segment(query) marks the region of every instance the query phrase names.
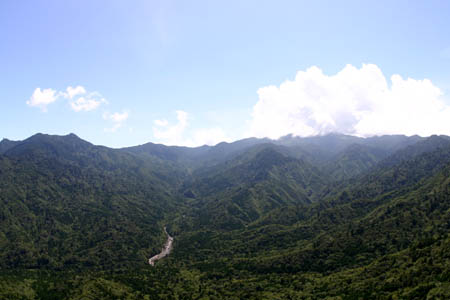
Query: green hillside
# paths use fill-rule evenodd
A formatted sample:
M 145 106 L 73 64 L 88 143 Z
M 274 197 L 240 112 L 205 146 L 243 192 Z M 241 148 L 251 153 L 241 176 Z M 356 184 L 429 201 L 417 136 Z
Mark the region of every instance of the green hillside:
M 167 167 L 163 169 L 156 163 L 139 159 L 124 152 L 91 145 L 75 136 L 58 137 L 42 135 L 36 135 L 19 144 L 0 157 L 0 237 L 1 268 L 48 268 L 57 269 L 91 267 L 108 268 L 114 266 L 144 264 L 146 256 L 153 251 L 157 251 L 164 238 L 160 223 L 176 204 L 177 198 L 171 191 L 177 183 L 178 172 Z
M 301 138 L 288 136 L 276 141 L 252 139 L 197 148 L 173 147 L 151 144 L 121 149 L 112 149 L 93 145 L 74 136 L 52 136 L 39 134 L 21 142 L 0 142 L 0 230 L 0 299 L 448 299 L 450 295 L 450 138 L 445 136 L 420 137 L 388 136 L 365 139 L 340 135 Z M 175 240 L 173 252 L 152 267 L 147 264 L 148 258 L 159 252 L 165 240 L 164 225 Z

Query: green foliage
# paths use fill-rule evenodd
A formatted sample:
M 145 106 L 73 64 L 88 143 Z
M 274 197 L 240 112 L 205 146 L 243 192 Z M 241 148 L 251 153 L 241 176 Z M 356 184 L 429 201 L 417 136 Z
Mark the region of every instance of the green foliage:
M 0 299 L 332 299 L 448 299 L 450 295 L 450 139 L 436 136 L 428 138 L 394 136 L 366 139 L 336 135 L 302 139 L 289 136 L 277 141 L 251 139 L 213 147 L 187 148 L 148 144 L 136 147 L 116 150 L 91 145 L 73 135 L 63 137 L 36 135 L 22 142 L 2 142 L 0 160 Z M 148 257 L 160 251 L 165 239 L 164 225 L 175 239 L 173 253 L 151 267 L 146 264 Z
M 127 265 L 143 264 L 147 255 L 158 250 L 164 238 L 159 222 L 163 221 L 164 214 L 171 211 L 176 202 L 176 197 L 170 194 L 169 184 L 162 180 L 166 175 L 155 168 L 152 163 L 140 160 L 130 155 L 101 147 L 95 147 L 77 138 L 70 136 L 61 142 L 56 142 L 48 137 L 35 136 L 0 157 L 0 237 L 0 264 L 2 268 L 54 268 L 59 269 L 88 267 L 92 266 L 109 268 L 113 265 L 117 269 Z

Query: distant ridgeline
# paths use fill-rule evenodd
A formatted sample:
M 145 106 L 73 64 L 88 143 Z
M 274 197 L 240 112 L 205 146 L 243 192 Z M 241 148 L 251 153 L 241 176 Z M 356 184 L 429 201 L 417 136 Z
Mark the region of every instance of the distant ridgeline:
M 37 134 L 23 141 L 0 141 L 0 299 L 327 299 L 450 299 L 450 138 L 446 136 L 410 137 L 400 135 L 363 138 L 337 134 L 304 138 L 288 136 L 276 140 L 251 138 L 229 143 L 194 148 L 172 147 L 150 143 L 134 147 L 115 149 L 93 145 L 72 134 L 65 136 Z M 157 255 L 166 241 L 165 225 L 173 238 L 173 251 L 152 268 L 148 264 L 148 258 Z

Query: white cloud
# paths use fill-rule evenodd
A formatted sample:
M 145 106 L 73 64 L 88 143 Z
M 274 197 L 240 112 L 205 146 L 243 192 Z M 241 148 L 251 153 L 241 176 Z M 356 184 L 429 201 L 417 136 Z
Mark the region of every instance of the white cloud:
M 170 145 L 183 145 L 183 134 L 188 124 L 188 113 L 181 110 L 176 110 L 177 120 L 177 124 L 170 126 L 166 120 L 155 120 L 154 123 L 159 127 L 153 127 L 153 133 L 156 138 L 165 142 Z
M 106 133 L 107 132 L 114 132 L 121 127 L 122 127 L 123 123 L 127 120 L 129 116 L 129 112 L 125 111 L 121 113 L 116 112 L 114 113 L 105 112 L 103 115 L 103 119 L 106 120 L 110 121 L 114 124 L 109 128 L 105 128 Z
M 157 127 L 153 127 L 153 134 L 156 139 L 167 145 L 193 146 L 210 145 L 214 145 L 223 141 L 230 141 L 223 130 L 219 128 L 202 128 L 194 130 L 188 130 L 189 124 L 189 117 L 187 112 L 178 109 L 176 112 L 177 119 L 177 123 L 171 126 L 167 120 L 155 120 L 154 123 Z
M 41 90 L 40 88 L 36 88 L 33 93 L 31 97 L 27 102 L 26 100 L 26 104 L 33 107 L 38 107 L 44 112 L 48 111 L 47 110 L 47 106 L 52 103 L 56 101 L 58 97 L 57 91 L 50 88 Z
M 66 88 L 66 92 L 61 93 L 65 98 L 69 100 L 70 107 L 76 112 L 85 111 L 91 111 L 97 109 L 101 104 L 108 103 L 106 99 L 102 98 L 101 94 L 97 92 L 92 92 L 88 93 L 84 87 L 79 85 L 80 86 L 72 87 L 70 86 Z
M 365 136 L 385 134 L 403 134 L 410 135 L 417 134 L 425 136 L 433 134 L 450 134 L 450 106 L 443 101 L 441 91 L 428 80 L 403 79 L 400 75 L 393 75 L 389 84 L 379 68 L 372 64 L 365 64 L 359 69 L 351 65 L 345 66 L 343 70 L 332 76 L 325 75 L 318 67 L 312 67 L 304 71 L 299 71 L 293 81 L 287 81 L 278 86 L 267 86 L 258 90 L 259 99 L 253 109 L 248 136 L 277 138 L 290 133 L 300 136 L 305 136 L 335 132 Z
M 215 145 L 221 142 L 228 141 L 226 142 L 230 141 L 225 132 L 220 128 L 215 128 L 201 129 L 194 131 L 193 136 L 193 142 L 190 144 L 193 145 L 197 146 L 204 145 Z
M 26 102 L 29 106 L 33 106 L 40 107 L 42 111 L 47 112 L 47 105 L 57 100 L 57 98 L 61 96 L 69 100 L 70 107 L 76 112 L 85 111 L 89 111 L 97 109 L 101 104 L 108 103 L 98 92 L 90 92 L 89 94 L 83 86 L 75 86 L 77 87 L 68 86 L 65 92 L 59 92 L 50 88 L 42 90 L 42 92 L 40 88 L 36 88 L 31 98 Z
M 163 127 L 168 125 L 168 121 L 164 119 L 162 120 L 154 120 L 154 124 L 158 126 Z
M 109 116 L 110 119 L 114 122 L 119 123 L 123 122 L 128 119 L 129 115 L 129 113 L 125 111 L 121 113 L 119 113 L 117 112 L 110 115 Z
M 68 86 L 65 93 L 62 93 L 65 98 L 72 99 L 76 96 L 79 95 L 85 94 L 86 92 L 85 88 L 83 86 L 79 86 L 75 87 Z
M 102 98 L 98 100 L 81 97 L 77 98 L 79 99 L 70 102 L 71 107 L 75 112 L 84 111 L 89 111 L 94 110 L 100 106 L 101 104 L 106 102 L 106 100 Z

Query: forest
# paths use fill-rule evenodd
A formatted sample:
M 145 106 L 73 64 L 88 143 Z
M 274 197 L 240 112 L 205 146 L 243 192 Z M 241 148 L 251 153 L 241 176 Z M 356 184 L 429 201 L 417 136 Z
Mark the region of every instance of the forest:
M 433 135 L 429 137 L 390 135 L 366 138 L 337 134 L 308 137 L 285 136 L 277 140 L 251 138 L 228 143 L 192 148 L 149 143 L 132 147 L 116 149 L 93 145 L 73 134 L 63 136 L 36 134 L 22 141 L 0 141 L 0 299 L 321 299 L 450 299 L 450 137 Z M 174 238 L 172 253 L 150 266 L 147 259 L 160 252 L 167 238 L 164 229 Z

